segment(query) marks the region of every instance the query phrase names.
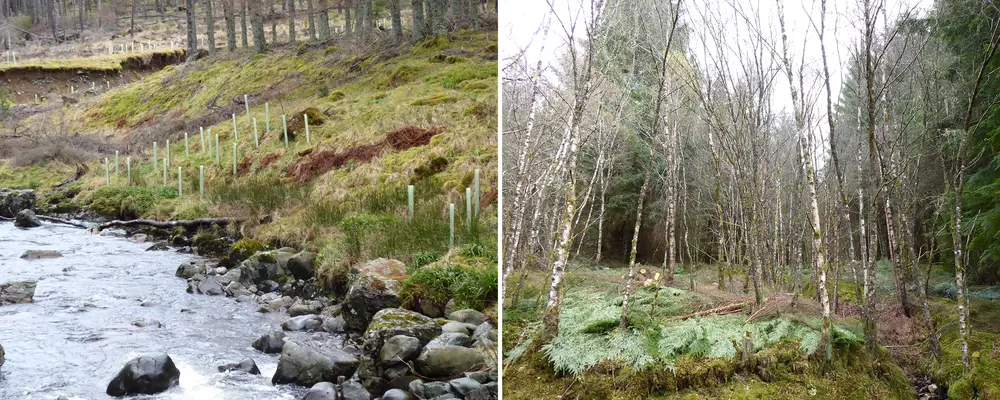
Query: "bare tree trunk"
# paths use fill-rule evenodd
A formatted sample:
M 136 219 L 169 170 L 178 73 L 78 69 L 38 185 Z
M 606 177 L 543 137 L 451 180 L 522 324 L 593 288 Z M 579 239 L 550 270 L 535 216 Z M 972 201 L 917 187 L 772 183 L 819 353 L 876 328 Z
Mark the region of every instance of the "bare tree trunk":
M 721 188 L 722 182 L 721 163 L 719 155 L 714 142 L 712 131 L 710 128 L 708 132 L 709 147 L 712 154 L 715 174 L 714 196 L 716 212 L 718 232 L 718 249 L 717 253 L 718 287 L 721 291 L 725 289 L 725 270 L 728 263 L 725 254 L 726 250 L 725 231 L 725 218 L 722 203 L 722 192 Z
M 778 5 L 778 16 L 782 39 L 782 59 L 786 76 L 789 82 L 798 133 L 800 150 L 802 154 L 802 161 L 810 211 L 811 222 L 813 234 L 813 255 L 814 264 L 819 271 L 817 290 L 820 294 L 820 299 L 822 310 L 821 347 L 825 353 L 825 358 L 828 362 L 832 357 L 832 353 L 830 333 L 831 326 L 830 307 L 826 285 L 826 279 L 828 265 L 825 256 L 825 245 L 823 239 L 816 192 L 815 171 L 812 162 L 810 139 L 806 117 L 800 101 L 788 52 L 787 35 L 785 29 L 783 7 L 779 0 Z
M 215 31 L 214 26 L 215 24 L 213 7 L 212 0 L 204 0 L 206 16 L 206 33 L 208 46 L 208 50 L 210 54 L 214 54 L 216 49 L 215 40 Z
M 319 40 L 324 41 L 330 39 L 330 27 L 328 7 L 328 0 L 319 0 L 319 6 L 321 10 L 319 13 L 318 32 L 319 36 Z
M 625 281 L 625 289 L 623 293 L 622 312 L 619 325 L 620 330 L 628 326 L 629 303 L 630 295 L 633 289 L 633 282 L 635 278 L 635 264 L 637 253 L 637 245 L 641 226 L 643 206 L 652 171 L 653 146 L 650 144 L 649 158 L 643 183 L 639 193 L 636 215 L 636 221 L 634 226 L 629 258 L 629 269 Z
M 411 0 L 413 26 L 412 33 L 412 42 L 418 42 L 423 40 L 425 27 L 424 9 L 423 4 L 424 0 Z M 547 33 L 547 23 L 544 28 Z
M 264 13 L 265 11 L 261 0 L 248 0 L 251 14 L 251 26 L 255 49 L 257 53 L 265 53 L 267 46 L 265 35 L 264 20 Z
M 186 0 L 186 9 L 185 11 L 187 23 L 187 57 L 188 61 L 194 60 L 196 57 L 198 49 L 197 50 L 198 43 L 196 29 L 196 0 Z
M 315 15 L 313 12 L 313 0 L 307 0 L 307 10 L 309 18 L 308 21 L 308 30 L 309 36 L 311 40 L 317 40 L 317 32 L 315 20 Z
M 345 34 L 349 36 L 352 34 L 352 20 L 351 13 L 354 6 L 354 0 L 347 0 L 347 5 L 345 8 L 345 24 L 344 28 L 345 30 Z
M 288 15 L 289 37 L 289 43 L 296 43 L 296 29 L 295 16 L 295 0 L 288 0 Z
M 248 32 L 248 25 L 247 21 L 249 4 L 248 3 L 249 0 L 244 0 L 240 8 L 241 16 L 240 14 L 241 27 L 240 25 L 241 41 L 242 46 L 245 50 L 249 48 Z
M 237 46 L 236 29 L 235 12 L 233 0 L 222 0 L 224 16 L 224 21 L 226 26 L 227 42 L 227 50 L 231 52 L 235 51 Z
M 399 0 L 388 0 L 392 27 L 393 39 L 395 43 L 402 43 L 403 37 L 401 11 Z

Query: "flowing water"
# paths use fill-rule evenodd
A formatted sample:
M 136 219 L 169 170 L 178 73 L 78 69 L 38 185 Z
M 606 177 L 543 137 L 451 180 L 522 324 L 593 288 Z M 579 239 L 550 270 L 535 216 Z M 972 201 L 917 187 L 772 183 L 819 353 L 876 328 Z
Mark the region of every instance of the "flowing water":
M 48 225 L 28 230 L 18 229 L 6 221 L 0 224 L 0 282 L 38 280 L 33 303 L 0 307 L 0 344 L 5 348 L 7 361 L 0 369 L 0 399 L 54 399 L 61 395 L 73 399 L 109 399 L 105 392 L 108 383 L 127 361 L 144 352 L 166 352 L 181 371 L 179 386 L 161 394 L 136 397 L 143 399 L 298 399 L 304 389 L 291 386 L 271 386 L 270 379 L 277 367 L 278 355 L 265 355 L 251 348 L 252 342 L 266 332 L 279 328 L 285 314 L 258 314 L 254 303 L 237 303 L 232 298 L 187 294 L 185 280 L 174 276 L 177 265 L 197 257 L 172 251 L 144 251 L 150 244 L 136 244 L 122 238 L 98 236 L 76 228 Z M 246 357 L 254 358 L 263 375 L 217 372 L 217 366 L 239 361 Z M 27 260 L 19 258 L 26 250 L 57 250 L 65 256 L 53 259 Z M 139 319 L 160 321 L 164 327 L 136 327 L 132 322 Z

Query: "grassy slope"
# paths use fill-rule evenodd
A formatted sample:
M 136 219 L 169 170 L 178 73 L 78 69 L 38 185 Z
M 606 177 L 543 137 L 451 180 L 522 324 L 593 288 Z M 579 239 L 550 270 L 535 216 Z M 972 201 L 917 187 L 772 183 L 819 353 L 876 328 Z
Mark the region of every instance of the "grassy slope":
M 76 130 L 151 143 L 157 137 L 160 159 L 164 156 L 164 139 L 171 138 L 171 161 L 167 187 L 162 186 L 162 165 L 153 170 L 150 145 L 120 156 L 120 175 L 106 188 L 103 161 L 88 162 L 90 171 L 70 187 L 81 192 L 71 201 L 84 206 L 97 201 L 108 214 L 125 213 L 156 219 L 183 219 L 210 216 L 256 216 L 273 213 L 274 223 L 245 227 L 243 233 L 273 244 L 322 249 L 334 246 L 341 250 L 327 252 L 343 259 L 346 246 L 353 257 L 396 257 L 406 261 L 421 250 L 442 253 L 447 249 L 447 202 L 456 202 L 456 225 L 464 225 L 464 188 L 471 185 L 475 168 L 481 169 L 482 193 L 492 191 L 497 181 L 496 109 L 497 93 L 496 32 L 463 32 L 412 46 L 357 50 L 348 47 L 307 45 L 280 47 L 261 55 L 223 53 L 191 64 L 172 66 L 135 83 L 52 113 Z M 369 162 L 351 162 L 304 182 L 287 177 L 289 168 L 303 159 L 300 153 L 330 150 L 337 152 L 382 141 L 388 133 L 408 125 L 444 129 L 426 145 L 400 151 L 387 148 Z M 63 202 L 49 187 L 72 176 L 73 166 L 50 164 L 25 170 L 0 165 L 0 187 L 32 187 Z M 311 108 L 319 111 L 311 121 L 311 145 L 306 145 L 302 131 L 287 149 L 281 139 L 281 113 L 291 118 Z M 496 205 L 484 205 L 481 224 L 470 234 L 459 228 L 456 243 L 495 243 Z M 236 111 L 239 136 L 237 162 L 250 164 L 238 180 L 232 177 L 232 119 L 220 117 L 214 109 L 227 106 Z M 220 135 L 221 162 L 202 151 L 196 121 L 207 121 L 204 128 Z M 406 224 L 405 186 L 411 183 L 418 185 L 416 223 Z M 231 101 L 251 95 L 251 115 L 257 118 L 261 144 L 257 149 L 243 107 Z M 447 160 L 447 166 L 431 177 L 415 177 L 415 170 L 437 159 Z M 206 166 L 206 200 L 198 200 L 198 165 Z M 184 197 L 176 197 L 177 167 L 183 167 Z M 263 99 L 269 101 L 271 132 L 265 132 Z M 131 157 L 133 187 L 126 188 L 126 157 Z M 181 127 L 186 123 L 191 137 L 186 157 Z M 269 155 L 273 159 L 265 167 L 261 162 Z

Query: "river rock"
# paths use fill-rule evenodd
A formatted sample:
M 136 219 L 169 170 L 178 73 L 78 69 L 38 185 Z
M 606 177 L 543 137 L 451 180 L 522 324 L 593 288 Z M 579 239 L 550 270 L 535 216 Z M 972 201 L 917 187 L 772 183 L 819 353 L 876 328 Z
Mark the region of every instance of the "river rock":
M 229 296 L 236 297 L 249 295 L 252 293 L 240 283 L 235 281 L 230 283 L 225 287 L 225 291 Z
M 307 315 L 299 316 L 290 318 L 283 323 L 282 324 L 282 329 L 288 331 L 315 331 L 320 329 L 324 322 L 316 315 Z
M 168 243 L 165 241 L 158 241 L 149 247 L 144 250 L 147 251 L 168 251 L 169 249 Z
M 415 362 L 417 372 L 424 376 L 434 378 L 442 378 L 455 376 L 488 364 L 486 355 L 481 350 L 457 346 L 446 346 L 425 347 Z
M 386 340 L 380 351 L 379 359 L 382 364 L 387 365 L 395 365 L 403 362 L 408 361 L 416 356 L 420 349 L 420 340 L 413 337 L 402 335 L 396 335 Z
M 448 381 L 452 391 L 459 396 L 464 397 L 469 393 L 480 388 L 482 385 L 481 383 L 473 379 L 466 377 L 455 379 Z
M 13 282 L 0 284 L 0 306 L 21 303 L 29 303 L 33 301 L 33 296 L 37 285 L 37 281 L 21 281 L 17 282 Z
M 460 333 L 466 335 L 470 334 L 468 327 L 463 323 L 455 321 L 449 321 L 442 326 L 442 331 L 445 333 Z
M 36 197 L 33 190 L 18 190 L 0 189 L 0 216 L 7 218 L 14 218 L 21 210 L 33 210 L 36 202 Z
M 310 389 L 302 399 L 303 400 L 338 400 L 338 396 L 336 388 L 333 383 L 327 382 L 319 382 L 312 386 Z
M 205 267 L 202 265 L 191 261 L 180 264 L 175 272 L 175 276 L 180 278 L 189 279 L 200 273 L 202 273 L 205 271 Z
M 336 380 L 338 376 L 349 376 L 353 375 L 358 365 L 357 358 L 339 349 L 333 348 L 321 348 L 289 341 L 282 350 L 277 369 L 272 379 L 273 384 L 295 383 L 304 386 L 310 386 L 319 382 Z
M 298 316 L 312 314 L 317 314 L 322 308 L 322 304 L 317 301 L 309 301 L 305 302 L 301 302 L 292 306 L 288 310 L 288 314 L 293 317 Z
M 345 333 L 345 324 L 344 319 L 340 316 L 335 316 L 337 317 L 327 318 L 323 320 L 322 330 L 326 332 L 333 333 Z
M 4 349 L 2 345 L 0 345 L 0 368 L 2 368 L 2 367 L 5 362 L 5 353 Z
M 136 234 L 132 236 L 129 240 L 134 243 L 145 243 L 149 239 L 148 235 L 139 233 L 141 234 Z
M 303 251 L 289 258 L 287 264 L 288 269 L 295 278 L 300 279 L 309 279 L 315 276 L 315 267 L 316 253 L 307 251 Z
M 52 250 L 28 250 L 19 257 L 27 260 L 46 259 L 64 257 L 60 252 Z
M 495 343 L 497 340 L 497 332 L 495 328 L 488 322 L 484 322 L 477 327 L 474 331 L 472 337 L 475 340 L 489 340 Z
M 465 400 L 495 400 L 499 399 L 498 390 L 498 384 L 495 382 L 489 382 L 470 392 L 465 396 Z
M 371 395 L 360 382 L 354 381 L 347 381 L 342 386 L 342 396 L 344 400 L 371 400 Z
M 386 341 L 395 336 L 402 335 L 418 339 L 420 345 L 424 345 L 437 336 L 441 334 L 441 328 L 434 320 L 421 314 L 401 308 L 389 308 L 378 311 L 372 319 L 363 337 L 361 361 L 358 370 L 358 376 L 366 387 L 378 393 L 387 389 L 386 366 L 380 362 L 381 349 Z
M 21 228 L 27 228 L 40 227 L 42 224 L 33 211 L 29 209 L 20 210 L 15 217 L 14 226 Z
M 486 321 L 486 316 L 482 313 L 476 310 L 472 309 L 465 309 L 453 312 L 448 315 L 448 319 L 454 321 L 476 325 L 479 325 Z
M 276 250 L 259 252 L 254 254 L 229 272 L 240 271 L 239 277 L 239 281 L 245 285 L 254 284 L 258 284 L 266 280 L 278 281 L 290 274 L 287 268 L 287 261 L 295 254 L 293 249 L 284 248 Z
M 400 261 L 385 259 L 379 259 L 370 261 L 359 267 L 355 268 L 358 276 L 352 283 L 348 291 L 343 304 L 343 312 L 347 330 L 359 332 L 364 331 L 375 314 L 382 309 L 399 307 L 401 303 L 398 295 L 401 285 L 398 280 L 405 277 L 405 267 Z
M 451 394 L 450 385 L 448 382 L 429 382 L 425 383 L 418 379 L 411 382 L 408 387 L 415 396 L 421 399 L 431 399 L 449 395 Z
M 407 392 L 400 389 L 391 389 L 383 393 L 382 400 L 410 400 L 411 398 Z
M 474 340 L 467 335 L 460 333 L 452 332 L 448 332 L 440 335 L 429 342 L 426 346 L 429 347 L 452 346 L 469 347 L 473 345 Z
M 266 354 L 270 354 L 281 353 L 284 344 L 285 334 L 281 331 L 273 331 L 266 334 L 256 340 L 252 345 L 253 348 Z
M 232 371 L 243 372 L 253 375 L 260 375 L 261 373 L 259 369 L 254 360 L 250 358 L 247 358 L 238 363 L 225 364 L 218 367 L 218 372 L 228 372 Z
M 128 233 L 122 229 L 113 228 L 109 229 L 105 229 L 100 231 L 99 236 L 108 237 L 117 237 L 122 238 L 126 237 Z
M 109 384 L 106 391 L 108 395 L 118 397 L 135 394 L 153 394 L 163 392 L 179 383 L 180 372 L 166 353 L 146 353 L 130 361 L 122 368 L 118 374 Z
M 217 280 L 215 276 L 208 276 L 198 284 L 197 288 L 198 292 L 202 294 L 215 296 L 220 295 L 224 295 L 225 293 L 223 288 Z
M 149 327 L 160 328 L 162 327 L 162 323 L 156 320 L 147 320 L 144 318 L 140 318 L 133 321 L 131 325 L 142 328 Z

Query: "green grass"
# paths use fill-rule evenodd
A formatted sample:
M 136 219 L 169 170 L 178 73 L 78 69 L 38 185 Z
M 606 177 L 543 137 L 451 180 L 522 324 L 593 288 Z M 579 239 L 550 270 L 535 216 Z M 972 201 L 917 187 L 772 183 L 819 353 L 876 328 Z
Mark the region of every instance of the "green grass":
M 153 186 L 143 187 L 119 186 L 106 186 L 89 193 L 86 200 L 92 210 L 102 215 L 125 219 L 136 218 L 151 210 L 161 200 L 177 198 L 178 192 L 176 187 Z
M 400 296 L 404 303 L 414 307 L 419 301 L 428 301 L 442 308 L 451 299 L 455 299 L 455 309 L 471 308 L 481 310 L 496 302 L 498 273 L 494 263 L 480 258 L 472 258 L 456 257 L 412 270 L 409 276 L 404 280 Z

